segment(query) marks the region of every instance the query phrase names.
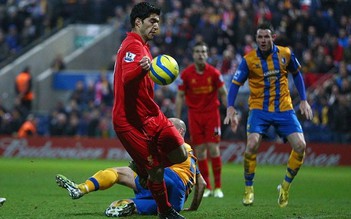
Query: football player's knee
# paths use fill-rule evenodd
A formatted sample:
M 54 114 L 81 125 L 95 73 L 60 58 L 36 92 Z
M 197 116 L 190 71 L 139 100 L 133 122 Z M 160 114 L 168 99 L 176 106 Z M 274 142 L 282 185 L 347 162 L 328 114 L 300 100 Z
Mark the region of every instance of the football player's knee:
M 302 154 L 305 152 L 306 147 L 306 143 L 303 141 L 299 141 L 298 144 L 295 145 L 294 149 L 297 153 Z
M 246 149 L 245 153 L 246 151 L 246 153 L 251 155 L 256 154 L 257 154 L 258 148 L 256 145 L 257 144 L 247 144 Z
M 99 188 L 100 190 L 104 190 L 111 187 L 113 185 L 118 181 L 118 173 L 113 168 L 109 168 L 104 170 L 99 171 L 93 176 L 99 184 Z

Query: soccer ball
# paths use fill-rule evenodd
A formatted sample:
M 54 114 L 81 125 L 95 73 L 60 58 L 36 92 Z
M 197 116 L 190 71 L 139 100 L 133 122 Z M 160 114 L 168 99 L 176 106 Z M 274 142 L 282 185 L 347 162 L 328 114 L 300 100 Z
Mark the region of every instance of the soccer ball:
M 177 61 L 172 57 L 168 55 L 163 54 L 158 56 L 154 58 L 151 64 L 149 75 L 154 82 L 160 85 L 166 85 L 170 84 L 178 77 L 179 73 L 179 67 Z

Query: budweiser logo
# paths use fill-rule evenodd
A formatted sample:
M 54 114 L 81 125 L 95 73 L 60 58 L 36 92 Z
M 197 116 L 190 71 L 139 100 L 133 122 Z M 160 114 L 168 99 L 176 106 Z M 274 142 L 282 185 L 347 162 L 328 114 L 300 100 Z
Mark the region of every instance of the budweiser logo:
M 109 148 L 99 147 L 84 147 L 80 142 L 76 142 L 73 147 L 61 146 L 53 146 L 53 142 L 49 140 L 45 141 L 42 145 L 29 145 L 27 139 L 22 139 L 4 138 L 0 140 L 0 151 L 3 150 L 2 155 L 4 157 L 31 157 L 54 158 L 63 158 L 86 159 L 96 159 L 100 158 L 117 159 L 131 159 L 127 153 L 124 149 Z
M 269 145 L 259 152 L 257 156 L 257 160 L 259 164 L 264 164 L 277 165 L 286 164 L 289 158 L 290 154 L 290 150 L 289 145 L 285 145 L 284 151 L 283 149 L 276 147 L 274 143 L 273 145 Z M 340 164 L 341 154 L 335 153 L 336 154 L 331 153 L 327 154 L 323 153 L 318 154 L 311 149 L 312 148 L 307 148 L 304 163 L 304 165 L 315 166 L 334 166 Z M 221 145 L 222 159 L 223 162 L 243 163 L 243 156 L 245 149 L 245 143 L 240 142 L 238 143 L 225 143 Z

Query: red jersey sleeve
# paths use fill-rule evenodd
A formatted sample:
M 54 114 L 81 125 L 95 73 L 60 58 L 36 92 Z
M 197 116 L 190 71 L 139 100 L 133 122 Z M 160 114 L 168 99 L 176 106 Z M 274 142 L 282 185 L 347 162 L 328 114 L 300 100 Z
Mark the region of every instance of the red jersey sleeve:
M 148 71 L 142 71 L 142 69 L 140 65 L 139 66 L 139 61 L 141 60 L 145 53 L 143 50 L 143 45 L 139 42 L 135 41 L 137 42 L 129 43 L 122 51 L 121 50 L 119 55 L 123 57 L 122 60 L 121 64 L 122 74 L 122 82 L 126 84 L 133 80 L 137 80 L 142 78 L 143 77 L 144 77 L 147 72 Z

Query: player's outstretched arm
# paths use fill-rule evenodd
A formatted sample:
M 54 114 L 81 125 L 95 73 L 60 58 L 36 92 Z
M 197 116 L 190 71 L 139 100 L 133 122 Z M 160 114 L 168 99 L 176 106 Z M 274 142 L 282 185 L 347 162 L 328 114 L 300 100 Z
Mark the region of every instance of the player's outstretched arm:
M 196 175 L 196 180 L 195 189 L 192 202 L 189 208 L 184 209 L 184 210 L 189 211 L 196 211 L 200 205 L 202 200 L 203 194 L 206 187 L 206 183 L 204 179 L 200 173 Z
M 296 72 L 298 73 L 293 74 L 293 79 L 301 100 L 300 105 L 301 114 L 305 116 L 307 118 L 305 119 L 311 120 L 313 117 L 312 109 L 311 108 L 307 101 L 306 93 L 305 91 L 305 87 L 302 75 L 300 71 Z

